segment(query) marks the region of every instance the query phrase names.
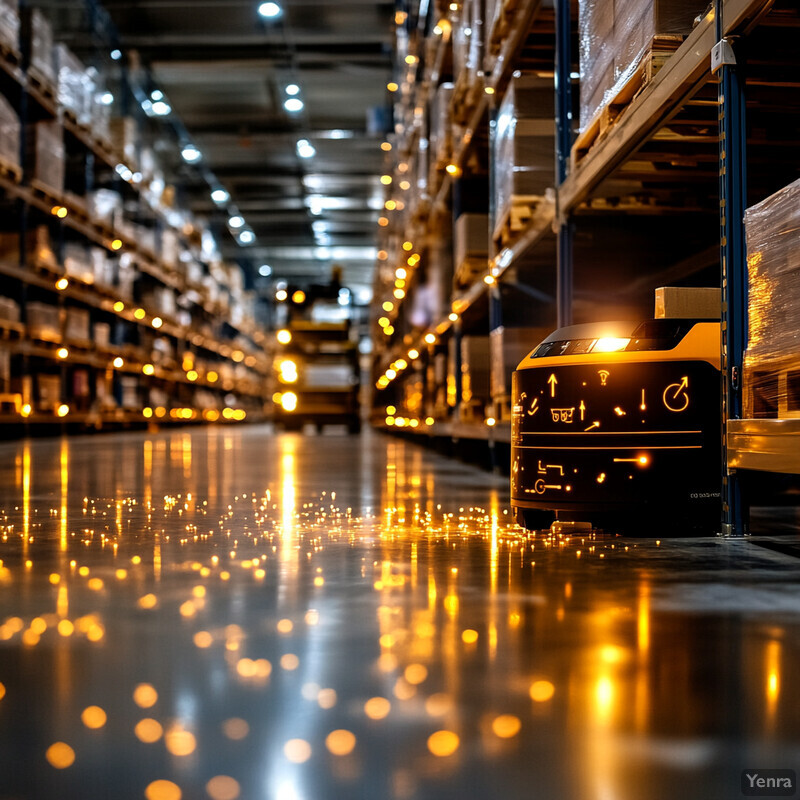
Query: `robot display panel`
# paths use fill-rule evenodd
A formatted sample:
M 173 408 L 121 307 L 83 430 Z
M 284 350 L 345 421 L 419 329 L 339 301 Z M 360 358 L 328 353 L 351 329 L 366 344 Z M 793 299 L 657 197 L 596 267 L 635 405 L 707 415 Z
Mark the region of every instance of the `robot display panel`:
M 512 502 L 523 507 L 549 509 L 612 508 L 656 501 L 681 503 L 720 502 L 720 450 L 719 371 L 705 361 L 650 361 L 643 360 L 570 365 L 568 356 L 561 365 L 550 363 L 519 370 L 514 375 L 513 397 L 511 485 Z

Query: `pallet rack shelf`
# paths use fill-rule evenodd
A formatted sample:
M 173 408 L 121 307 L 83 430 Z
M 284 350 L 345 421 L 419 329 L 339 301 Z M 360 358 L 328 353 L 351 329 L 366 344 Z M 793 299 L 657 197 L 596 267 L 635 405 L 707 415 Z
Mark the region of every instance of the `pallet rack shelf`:
M 43 9 L 26 5 L 20 12 L 24 17 L 21 51 L 5 44 L 0 50 L 0 96 L 7 116 L 19 131 L 19 154 L 11 147 L 0 161 L 0 203 L 4 211 L 0 273 L 2 284 L 0 318 L 0 423 L 27 430 L 56 423 L 74 428 L 212 420 L 231 421 L 262 417 L 267 399 L 269 365 L 265 338 L 245 316 L 230 317 L 231 306 L 244 298 L 238 267 L 222 264 L 201 240 L 202 224 L 157 198 L 153 173 L 136 174 L 129 136 L 141 137 L 145 119 L 123 118 L 112 133 L 72 110 L 69 96 L 59 94 L 57 74 L 48 73 L 46 54 L 25 29 L 50 25 Z M 118 107 L 139 107 L 135 98 L 125 99 L 131 88 L 123 73 L 116 91 Z M 113 205 L 102 211 L 94 199 L 99 188 Z M 53 146 L 44 146 L 37 138 L 47 133 Z M 72 55 L 64 53 L 73 69 L 81 65 Z M 102 113 L 95 93 L 92 114 Z M 108 277 L 96 273 L 109 263 Z
M 458 109 L 463 126 L 448 155 L 450 168 L 421 198 L 422 213 L 411 218 L 387 214 L 388 231 L 396 224 L 398 241 L 409 240 L 423 260 L 397 303 L 390 269 L 376 286 L 377 315 L 385 315 L 388 326 L 376 327 L 374 419 L 383 426 L 385 407 L 400 408 L 401 431 L 440 437 L 467 423 L 459 414 L 461 360 L 457 350 L 462 337 L 500 329 L 509 310 L 502 298 L 515 285 L 525 292 L 531 315 L 544 325 L 564 324 L 597 318 L 597 313 L 650 316 L 653 290 L 658 285 L 721 285 L 728 293 L 724 331 L 729 404 L 738 402 L 741 386 L 730 387 L 742 359 L 746 278 L 743 247 L 731 249 L 731 240 L 741 233 L 730 192 L 749 205 L 780 189 L 800 168 L 797 147 L 800 112 L 796 94 L 800 65 L 792 35 L 800 23 L 796 7 L 785 0 L 718 0 L 711 9 L 701 9 L 692 31 L 646 62 L 572 148 L 576 104 L 569 97 L 579 70 L 574 55 L 578 38 L 577 2 L 558 0 L 552 10 L 536 2 L 500 3 L 503 22 L 484 25 L 486 53 L 479 75 L 436 75 L 459 86 L 481 86 L 480 93 L 459 92 L 473 102 Z M 420 286 L 430 285 L 430 247 L 438 240 L 448 243 L 458 181 L 478 169 L 488 169 L 492 183 L 499 165 L 487 157 L 506 86 L 518 72 L 555 77 L 560 87 L 558 129 L 562 173 L 553 175 L 554 195 L 536 218 L 524 220 L 508 241 L 492 241 L 498 209 L 490 209 L 485 265 L 470 284 L 447 292 L 443 306 L 420 325 L 407 322 Z M 726 409 L 728 451 L 725 513 L 731 517 L 736 470 L 747 469 L 800 472 L 794 420 L 738 420 L 734 404 Z M 413 84 L 404 86 L 404 98 L 424 109 L 434 90 L 429 86 L 417 96 Z M 495 439 L 499 430 L 479 419 L 470 423 L 475 435 Z M 491 423 L 503 418 L 502 406 L 494 394 L 484 412 Z M 730 43 L 741 64 L 717 58 Z M 433 4 L 432 17 L 419 23 L 419 31 L 429 30 L 436 14 L 447 13 Z M 742 532 L 741 519 L 727 520 L 728 532 Z M 414 146 L 424 139 L 425 125 L 418 124 Z M 741 143 L 740 163 L 731 163 L 732 152 Z M 751 117 L 746 129 L 735 117 L 746 113 Z M 720 127 L 729 137 L 720 149 Z M 444 384 L 449 403 L 440 403 Z

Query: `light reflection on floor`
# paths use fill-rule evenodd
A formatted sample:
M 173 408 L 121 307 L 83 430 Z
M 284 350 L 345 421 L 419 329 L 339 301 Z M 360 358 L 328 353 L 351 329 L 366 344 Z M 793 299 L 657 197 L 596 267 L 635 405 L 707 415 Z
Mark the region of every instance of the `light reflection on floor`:
M 742 768 L 797 768 L 800 700 L 791 675 L 800 654 L 800 561 L 741 542 L 527 537 L 509 521 L 505 481 L 386 437 L 276 436 L 261 428 L 210 428 L 152 436 L 130 435 L 0 445 L 0 752 L 10 769 L 0 770 L 0 798 L 91 798 L 326 800 L 330 798 L 553 798 L 557 800 L 646 800 L 663 797 L 738 798 Z

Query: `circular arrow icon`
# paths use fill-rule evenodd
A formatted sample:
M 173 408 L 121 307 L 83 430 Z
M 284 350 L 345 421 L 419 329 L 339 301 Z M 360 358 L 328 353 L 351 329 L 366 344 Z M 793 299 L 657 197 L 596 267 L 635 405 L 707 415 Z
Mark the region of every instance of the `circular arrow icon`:
M 670 411 L 678 413 L 685 411 L 689 404 L 688 387 L 688 376 L 684 376 L 680 382 L 669 384 L 665 389 L 662 397 L 665 407 Z

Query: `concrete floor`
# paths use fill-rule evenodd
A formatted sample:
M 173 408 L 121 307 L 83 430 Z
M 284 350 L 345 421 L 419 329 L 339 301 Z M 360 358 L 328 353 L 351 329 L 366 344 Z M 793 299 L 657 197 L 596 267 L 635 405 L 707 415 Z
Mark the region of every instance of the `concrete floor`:
M 741 798 L 741 771 L 800 767 L 800 692 L 794 682 L 800 657 L 800 559 L 750 541 L 529 537 L 509 522 L 506 481 L 374 432 L 361 437 L 276 435 L 261 427 L 219 428 L 1 444 L 0 452 L 0 799 L 297 800 L 412 798 L 423 800 L 636 800 Z

